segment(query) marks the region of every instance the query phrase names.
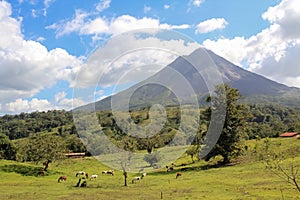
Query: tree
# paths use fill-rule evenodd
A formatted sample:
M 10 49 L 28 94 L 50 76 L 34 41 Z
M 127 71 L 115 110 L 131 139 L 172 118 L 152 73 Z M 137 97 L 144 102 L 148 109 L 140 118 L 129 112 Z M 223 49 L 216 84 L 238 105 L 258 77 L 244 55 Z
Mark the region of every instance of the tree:
M 158 151 L 154 151 L 156 152 L 153 152 L 149 154 L 149 153 L 144 155 L 144 160 L 150 164 L 152 166 L 156 163 L 160 161 L 162 158 L 162 157 Z
M 192 145 L 187 149 L 186 154 L 190 156 L 192 160 L 192 163 L 196 163 L 195 162 L 194 158 L 196 157 L 199 161 L 199 152 L 203 143 L 203 134 L 202 130 L 208 129 L 207 128 L 205 124 L 201 124 L 198 128 L 198 131 L 196 135 L 193 139 L 192 143 L 191 143 Z M 200 122 L 203 123 L 205 122 Z
M 137 148 L 137 144 L 136 140 L 133 139 L 129 137 L 125 136 L 122 141 L 121 140 L 119 146 L 124 150 L 126 151 L 122 153 L 124 154 L 123 155 L 121 161 L 121 166 L 123 171 L 124 181 L 124 186 L 127 186 L 127 171 L 131 163 L 131 160 L 134 152 Z
M 15 160 L 16 160 L 16 148 L 10 139 L 4 134 L 0 133 L 0 159 Z
M 262 151 L 264 152 L 260 155 L 264 160 L 267 171 L 268 170 L 278 177 L 285 181 L 287 183 L 291 185 L 296 186 L 295 187 L 299 193 L 300 191 L 300 182 L 299 178 L 300 178 L 299 174 L 298 174 L 300 167 L 299 163 L 296 163 L 294 159 L 290 160 L 291 161 L 288 160 L 283 152 L 274 152 L 274 150 L 270 150 L 270 141 L 271 140 L 267 139 L 265 140 L 264 141 L 264 145 Z
M 66 148 L 62 138 L 61 137 L 52 135 L 35 134 L 30 136 L 26 146 L 25 149 L 25 157 L 27 161 L 32 161 L 36 163 L 37 164 L 41 162 L 43 162 L 44 167 L 44 171 L 47 171 L 49 165 L 52 161 L 60 159 L 64 157 L 63 152 L 66 152 Z
M 66 143 L 66 148 L 72 152 L 87 152 L 87 150 L 83 143 L 79 137 L 76 136 L 78 135 L 71 134 L 73 135 L 69 135 L 65 137 L 64 136 L 65 145 Z
M 212 106 L 206 110 L 210 115 L 213 109 L 217 110 L 222 108 L 226 108 L 226 112 L 224 124 L 222 131 L 218 140 L 214 147 L 212 149 L 204 158 L 207 162 L 208 161 L 215 156 L 220 155 L 224 158 L 222 164 L 226 164 L 230 162 L 230 158 L 234 157 L 240 154 L 241 150 L 240 146 L 240 142 L 243 137 L 243 134 L 248 131 L 248 126 L 247 119 L 251 116 L 248 107 L 240 102 L 241 96 L 238 89 L 232 88 L 226 84 L 216 86 L 215 92 L 216 96 L 207 98 L 207 102 L 211 102 Z M 203 147 L 208 149 L 208 146 Z
M 192 145 L 188 148 L 190 149 L 187 149 L 186 154 L 190 156 L 192 160 L 192 163 L 195 163 L 194 157 L 198 155 L 200 147 L 199 145 Z
M 272 156 L 270 154 L 266 160 L 266 168 L 271 172 L 283 180 L 292 185 L 296 187 L 297 191 L 300 192 L 300 185 L 299 176 L 298 172 L 300 168 L 295 163 L 295 161 L 291 161 L 289 164 L 288 162 L 284 163 L 282 158 L 277 158 L 280 156 Z

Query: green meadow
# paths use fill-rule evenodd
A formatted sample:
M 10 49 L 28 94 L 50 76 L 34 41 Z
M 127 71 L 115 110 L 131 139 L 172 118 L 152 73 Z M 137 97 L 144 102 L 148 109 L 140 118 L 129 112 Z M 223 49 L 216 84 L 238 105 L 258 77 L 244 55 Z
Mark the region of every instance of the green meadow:
M 266 140 L 264 139 L 247 141 L 247 150 L 231 164 L 226 166 L 217 166 L 218 158 L 209 162 L 199 161 L 192 163 L 191 158 L 184 154 L 175 162 L 175 170 L 167 173 L 165 168 L 157 169 L 147 173 L 147 176 L 137 183 L 131 183 L 132 178 L 141 174 L 136 173 L 128 173 L 128 186 L 124 187 L 124 179 L 121 171 L 116 171 L 114 176 L 106 175 L 102 175 L 101 171 L 111 169 L 104 165 L 95 158 L 91 157 L 66 159 L 56 162 L 50 164 L 48 172 L 43 176 L 36 176 L 37 172 L 42 169 L 42 166 L 31 163 L 26 163 L 4 160 L 0 160 L 0 199 L 34 199 L 38 200 L 57 199 L 71 200 L 106 199 L 131 199 L 144 200 L 163 199 L 218 199 L 235 200 L 252 199 L 291 200 L 300 199 L 300 193 L 296 190 L 294 186 L 281 179 L 266 169 L 264 160 L 266 144 L 268 142 L 268 149 L 279 154 L 285 155 L 284 166 L 288 167 L 290 162 L 295 163 L 297 168 L 300 169 L 300 143 L 299 139 L 291 138 L 276 138 Z M 79 177 L 75 176 L 77 171 L 83 171 L 87 171 L 89 175 L 98 174 L 98 179 L 94 180 L 87 179 L 87 188 L 75 187 Z M 63 175 L 67 176 L 67 180 L 58 184 L 57 179 Z M 183 175 L 176 179 L 176 172 L 181 171 Z M 187 166 L 178 166 L 182 163 L 187 163 Z

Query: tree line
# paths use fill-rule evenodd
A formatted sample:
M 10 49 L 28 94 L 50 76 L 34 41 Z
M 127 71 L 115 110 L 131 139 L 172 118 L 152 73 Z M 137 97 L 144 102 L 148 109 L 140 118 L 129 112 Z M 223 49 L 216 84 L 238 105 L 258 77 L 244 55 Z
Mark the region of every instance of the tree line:
M 31 133 L 32 134 L 43 132 L 52 132 L 56 128 L 65 126 L 70 125 L 70 134 L 76 134 L 75 127 L 73 124 L 73 118 L 72 113 L 64 110 L 51 110 L 47 111 L 38 112 L 38 111 L 30 113 L 22 113 L 15 115 L 5 115 L 0 117 L 0 129 L 2 133 L 8 136 L 11 140 L 28 137 Z
M 120 128 L 116 122 L 113 115 L 110 111 L 98 111 L 97 115 L 99 123 L 106 136 L 117 145 L 123 148 L 126 142 L 134 140 L 131 144 L 134 144 L 134 150 L 146 150 L 150 155 L 157 148 L 162 147 L 168 144 L 172 141 L 172 145 L 183 145 L 192 143 L 194 145 L 186 152 L 193 158 L 201 148 L 210 148 L 200 146 L 207 136 L 206 134 L 210 121 L 211 113 L 219 106 L 226 106 L 226 114 L 224 126 L 218 142 L 213 149 L 205 158 L 207 160 L 217 155 L 222 155 L 224 163 L 229 162 L 230 157 L 238 154 L 241 149 L 239 142 L 244 139 L 253 139 L 269 137 L 277 137 L 280 133 L 288 131 L 300 131 L 300 112 L 299 108 L 272 104 L 253 104 L 249 105 L 241 101 L 242 97 L 237 89 L 229 87 L 228 85 L 216 86 L 216 97 L 207 97 L 207 101 L 211 106 L 201 109 L 200 115 L 201 121 L 198 128 L 186 123 L 184 127 L 180 127 L 180 108 L 175 106 L 166 107 L 167 120 L 158 134 L 150 137 L 136 138 L 132 139 L 126 134 L 126 130 Z M 0 138 L 1 142 L 0 151 L 0 158 L 11 159 L 17 159 L 23 161 L 37 161 L 42 159 L 34 156 L 42 147 L 38 144 L 47 144 L 53 140 L 59 143 L 55 145 L 48 145 L 50 149 L 57 146 L 56 152 L 78 152 L 87 151 L 77 134 L 75 126 L 73 122 L 73 117 L 71 112 L 62 110 L 54 110 L 45 112 L 22 113 L 18 115 L 5 115 L 0 118 Z M 124 121 L 125 124 L 132 123 L 144 126 L 150 123 L 149 114 L 149 107 L 136 111 L 130 111 L 130 118 Z M 196 136 L 190 135 L 179 137 L 174 141 L 174 137 L 178 132 L 179 128 L 185 129 L 187 133 L 196 131 Z M 190 116 L 197 115 L 186 106 L 186 111 L 190 112 Z M 36 153 L 29 149 L 36 149 Z

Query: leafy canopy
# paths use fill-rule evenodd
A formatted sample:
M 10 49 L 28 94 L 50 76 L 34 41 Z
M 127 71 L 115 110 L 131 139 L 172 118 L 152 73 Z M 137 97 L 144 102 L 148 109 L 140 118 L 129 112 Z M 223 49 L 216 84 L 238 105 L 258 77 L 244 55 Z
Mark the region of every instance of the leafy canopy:
M 249 109 L 245 104 L 243 104 L 239 101 L 242 97 L 239 92 L 238 89 L 232 88 L 227 84 L 217 85 L 215 92 L 216 96 L 211 97 L 207 98 L 207 101 L 212 103 L 212 107 L 208 109 L 207 113 L 211 114 L 211 110 L 213 109 L 217 110 L 221 108 L 226 108 L 226 112 L 223 129 L 218 140 L 216 144 L 209 153 L 205 156 L 205 160 L 207 161 L 216 156 L 220 154 L 223 158 L 223 164 L 229 163 L 231 158 L 236 156 L 240 154 L 241 150 L 240 143 L 243 138 L 246 134 L 249 129 L 247 120 L 251 117 Z

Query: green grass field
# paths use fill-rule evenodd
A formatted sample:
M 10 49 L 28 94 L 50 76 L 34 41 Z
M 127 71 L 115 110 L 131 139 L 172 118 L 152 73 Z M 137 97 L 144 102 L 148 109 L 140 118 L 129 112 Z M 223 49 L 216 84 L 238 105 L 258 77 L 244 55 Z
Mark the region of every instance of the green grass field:
M 300 193 L 295 190 L 293 186 L 288 184 L 267 170 L 260 158 L 263 153 L 263 148 L 264 140 L 259 141 L 249 141 L 247 145 L 249 146 L 248 152 L 243 156 L 238 158 L 234 165 L 223 167 L 217 167 L 213 165 L 215 161 L 208 163 L 201 161 L 185 166 L 187 170 L 183 172 L 182 176 L 176 179 L 176 173 L 181 167 L 174 168 L 177 170 L 168 173 L 164 168 L 148 173 L 142 181 L 135 184 L 131 184 L 131 179 L 140 174 L 132 173 L 128 174 L 128 186 L 124 187 L 124 179 L 121 171 L 116 171 L 115 176 L 101 175 L 102 170 L 110 169 L 92 157 L 80 159 L 70 159 L 64 160 L 50 164 L 48 173 L 44 176 L 37 177 L 36 172 L 40 170 L 42 166 L 29 163 L 21 163 L 4 160 L 0 160 L 0 199 L 33 199 L 37 200 L 56 199 L 84 200 L 93 199 L 135 199 L 139 200 L 146 199 L 212 199 L 216 200 L 221 199 L 231 200 L 246 199 L 266 199 L 277 200 L 300 199 Z M 273 151 L 287 153 L 286 163 L 292 160 L 300 167 L 300 141 L 294 138 L 286 139 L 281 139 L 270 139 L 270 147 Z M 79 179 L 75 176 L 76 172 L 83 170 L 90 174 L 99 174 L 98 179 L 92 181 L 87 179 L 87 188 L 82 188 L 74 187 Z M 175 162 L 176 165 L 183 162 L 190 163 L 191 161 L 190 157 L 184 155 Z M 57 183 L 57 179 L 62 175 L 67 175 L 67 182 Z

